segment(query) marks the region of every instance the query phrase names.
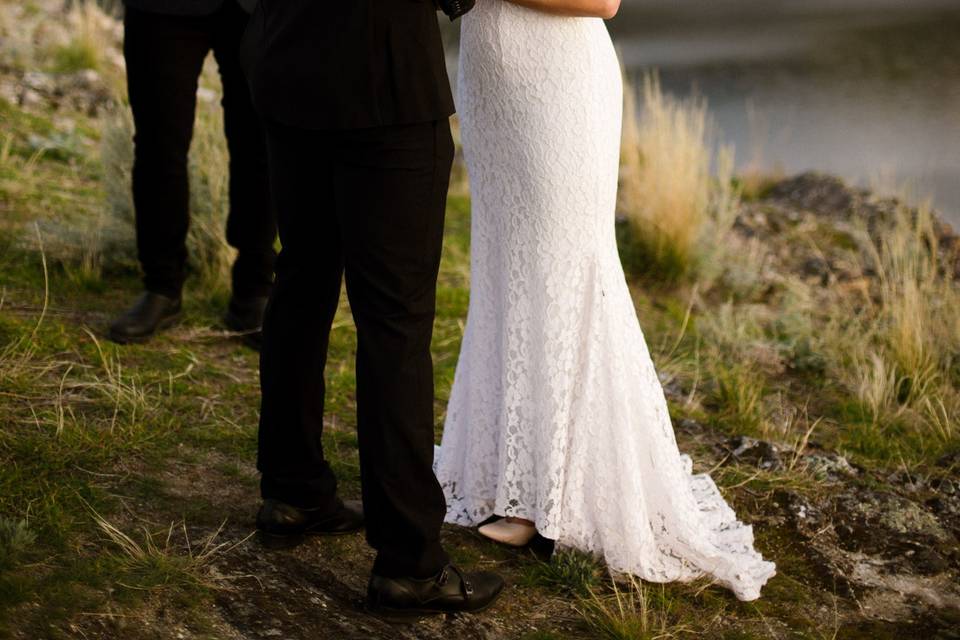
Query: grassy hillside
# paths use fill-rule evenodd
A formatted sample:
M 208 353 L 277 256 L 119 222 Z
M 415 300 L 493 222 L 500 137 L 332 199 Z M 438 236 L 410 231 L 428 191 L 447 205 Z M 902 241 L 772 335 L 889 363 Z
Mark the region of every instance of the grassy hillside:
M 507 596 L 485 616 L 430 619 L 410 627 L 393 627 L 367 617 L 358 608 L 372 557 L 361 536 L 316 541 L 292 551 L 264 552 L 251 537 L 258 500 L 254 465 L 258 403 L 256 355 L 218 324 L 227 296 L 224 273 L 231 256 L 222 243 L 225 174 L 215 74 L 205 74 L 192 165 L 196 224 L 190 241 L 193 259 L 183 323 L 147 345 L 120 347 L 105 341 L 105 327 L 139 290 L 126 185 L 131 150 L 114 22 L 93 9 L 62 10 L 60 2 L 0 3 L 0 638 L 667 638 L 949 638 L 960 621 L 960 447 L 958 443 L 960 333 L 955 236 L 926 209 L 875 198 L 827 177 L 809 175 L 780 181 L 712 176 L 706 170 L 705 105 L 672 102 L 649 82 L 636 128 L 626 127 L 619 236 L 640 320 L 667 392 L 681 449 L 693 455 L 697 471 L 709 471 L 743 519 L 754 524 L 758 548 L 779 567 L 759 602 L 741 603 L 710 582 L 662 585 L 610 580 L 597 560 L 570 552 L 551 556 L 545 543 L 523 551 L 505 550 L 461 528 L 446 527 L 443 540 L 459 563 L 496 568 L 509 578 Z M 458 167 L 449 203 L 433 352 L 436 366 L 438 439 L 469 299 L 469 203 L 462 167 Z M 335 323 L 329 361 L 326 447 L 348 498 L 359 494 L 353 386 L 355 336 L 345 299 Z

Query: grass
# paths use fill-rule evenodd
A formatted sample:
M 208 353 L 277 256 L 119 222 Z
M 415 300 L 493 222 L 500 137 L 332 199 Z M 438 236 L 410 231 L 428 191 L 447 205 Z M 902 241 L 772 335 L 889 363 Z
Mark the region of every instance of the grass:
M 99 4 L 95 2 L 75 2 L 67 14 L 67 22 L 71 35 L 67 42 L 55 47 L 53 53 L 53 70 L 59 73 L 73 73 L 85 70 L 101 70 L 104 66 L 103 57 L 105 49 L 102 44 L 108 37 L 108 31 L 111 25 L 109 19 L 104 13 Z
M 879 275 L 878 296 L 866 310 L 867 316 L 860 324 L 875 322 L 876 350 L 868 353 L 865 362 L 855 363 L 858 370 L 874 371 L 871 409 L 876 417 L 894 411 L 896 404 L 918 410 L 929 427 L 931 418 L 940 428 L 936 430 L 949 439 L 956 434 L 957 424 L 940 418 L 954 413 L 957 399 L 952 379 L 960 351 L 960 297 L 952 273 L 943 267 L 928 205 L 921 205 L 914 218 L 903 208 L 897 209 L 895 218 L 881 235 L 879 247 L 872 242 L 864 242 L 870 263 Z M 863 391 L 857 395 L 864 399 Z
M 611 582 L 611 594 L 602 594 L 591 590 L 588 597 L 581 601 L 581 614 L 598 639 L 611 640 L 658 640 L 678 637 L 685 629 L 674 624 L 670 614 L 670 602 L 666 597 L 662 588 L 657 592 L 656 587 L 648 587 L 638 580 L 632 578 L 622 587 L 615 582 Z
M 675 381 L 689 393 L 687 409 L 705 409 L 711 422 L 727 430 L 790 444 L 797 441 L 812 423 L 819 421 L 817 436 L 821 442 L 852 455 L 868 466 L 928 465 L 960 446 L 957 424 L 960 340 L 960 294 L 950 256 L 939 249 L 930 207 L 895 204 L 883 220 L 869 220 L 853 215 L 847 231 L 824 232 L 822 225 L 800 224 L 784 231 L 784 246 L 811 245 L 816 255 L 830 256 L 830 261 L 841 264 L 857 287 L 851 290 L 809 281 L 789 272 L 773 272 L 773 278 L 761 274 L 771 260 L 765 247 L 758 247 L 753 257 L 731 254 L 722 260 L 720 275 L 678 293 L 690 296 L 693 312 L 689 327 L 661 367 L 678 373 Z M 753 280 L 735 277 L 742 264 L 755 264 Z M 792 420 L 801 408 L 804 420 Z
M 736 214 L 739 197 L 732 179 L 733 155 L 730 149 L 720 150 L 719 174 L 715 180 L 710 173 L 712 146 L 706 103 L 700 99 L 680 101 L 662 92 L 657 75 L 646 75 L 642 81 L 642 109 L 636 103 L 635 90 L 627 83 L 625 94 L 624 122 L 621 160 L 620 209 L 626 215 L 631 231 L 624 248 L 624 260 L 633 271 L 651 280 L 672 283 L 708 270 Z
M 216 587 L 206 570 L 214 555 L 227 551 L 245 541 L 215 543 L 222 530 L 223 524 L 198 546 L 191 543 L 190 536 L 185 522 L 172 523 L 164 530 L 154 532 L 145 527 L 141 527 L 139 541 L 91 509 L 91 514 L 97 526 L 115 549 L 115 555 L 119 562 L 118 572 L 124 577 L 115 581 L 118 585 L 127 589 L 146 591 L 169 589 L 191 592 L 202 592 Z M 182 538 L 182 543 L 178 545 L 174 537 Z
M 59 115 L 0 102 L 0 585 L 0 637 L 60 638 L 66 624 L 90 631 L 87 613 L 132 622 L 105 637 L 157 637 L 137 623 L 153 619 L 154 607 L 180 610 L 196 636 L 218 637 L 206 621 L 233 589 L 253 600 L 272 584 L 244 555 L 256 490 L 257 358 L 219 328 L 232 252 L 223 242 L 227 176 L 221 117 L 214 101 L 200 103 L 190 167 L 195 225 L 189 240 L 193 271 L 186 298 L 188 322 L 148 344 L 121 348 L 102 339 L 103 327 L 138 291 L 128 182 L 131 156 L 129 113 L 122 104 L 101 119 L 73 112 L 69 129 Z M 786 242 L 841 257 L 859 273 L 877 274 L 860 293 L 840 292 L 776 270 L 778 257 L 760 239 L 742 240 L 731 228 L 742 206 L 727 154 L 714 175 L 710 174 L 711 136 L 705 104 L 674 101 L 650 77 L 643 86 L 643 116 L 625 128 L 621 245 L 641 321 L 659 370 L 672 388 L 671 411 L 728 434 L 749 434 L 786 445 L 783 468 L 768 470 L 722 461 L 704 444 L 702 457 L 733 506 L 751 518 L 773 512 L 778 491 L 817 497 L 835 486 L 806 467 L 802 453 L 814 444 L 851 456 L 866 467 L 924 469 L 958 446 L 960 324 L 956 283 L 943 267 L 927 210 L 902 208 L 887 222 L 837 231 L 798 223 L 781 230 Z M 600 562 L 588 555 L 564 550 L 546 563 L 496 548 L 462 530 L 444 531 L 453 557 L 473 566 L 493 566 L 507 575 L 512 587 L 500 617 L 522 622 L 526 638 L 767 638 L 786 627 L 797 637 L 832 637 L 837 605 L 848 620 L 859 616 L 856 602 L 836 598 L 802 541 L 773 520 L 757 529 L 759 547 L 778 561 L 778 575 L 758 604 L 743 604 L 705 583 L 656 585 L 609 580 Z M 453 376 L 469 298 L 470 204 L 465 172 L 459 166 L 450 195 L 433 346 L 438 436 Z M 345 299 L 334 321 L 328 365 L 326 449 L 346 497 L 359 495 L 354 363 L 356 339 Z M 23 19 L 28 38 L 4 40 L 0 56 L 25 68 L 51 68 L 56 43 L 72 48 L 70 33 L 37 30 L 44 13 L 0 2 L 0 29 L 12 34 L 10 15 Z M 308 567 L 351 568 L 343 584 L 361 583 L 366 566 L 363 543 L 340 540 L 296 561 Z M 75 53 L 66 67 L 110 68 L 109 55 L 92 62 Z M 223 582 L 219 567 L 237 562 L 235 580 Z M 207 68 L 202 84 L 216 92 L 216 76 Z
M 599 585 L 603 571 L 601 566 L 593 556 L 573 550 L 562 550 L 554 553 L 548 562 L 539 561 L 532 565 L 525 577 L 525 582 L 529 585 L 541 587 L 561 594 L 577 596 L 585 596 Z
M 4 42 L 0 60 L 11 68 L 32 71 L 42 70 L 58 74 L 70 74 L 89 70 L 94 71 L 113 89 L 122 89 L 122 68 L 117 64 L 120 40 L 122 36 L 118 23 L 110 14 L 115 3 L 109 0 L 98 2 L 92 0 L 62 3 L 51 14 L 50 7 L 39 7 L 37 2 L 5 2 L 0 5 L 0 35 Z
M 923 204 L 916 209 L 896 206 L 891 219 L 878 222 L 869 233 L 863 220 L 856 235 L 857 247 L 849 251 L 859 270 L 878 274 L 874 284 L 855 300 L 841 299 L 830 293 L 821 293 L 815 297 L 820 322 L 793 331 L 819 352 L 826 374 L 842 385 L 846 393 L 837 407 L 858 426 L 850 432 L 858 439 L 857 448 L 882 458 L 932 459 L 956 446 L 958 436 L 957 411 L 960 406 L 957 390 L 958 373 L 957 357 L 960 352 L 960 292 L 952 269 L 945 266 L 951 258 L 939 252 L 929 207 Z
M 231 429 L 215 416 L 204 419 L 191 395 L 197 390 L 183 381 L 192 373 L 192 359 L 184 366 L 177 353 L 128 366 L 130 355 L 122 358 L 116 346 L 103 344 L 87 328 L 62 326 L 40 311 L 39 320 L 4 320 L 4 330 L 20 337 L 7 344 L 0 357 L 0 419 L 6 426 L 0 441 L 0 513 L 6 514 L 0 534 L 3 559 L 0 568 L 0 634 L 13 619 L 41 637 L 52 607 L 58 619 L 71 617 L 84 607 L 100 608 L 119 595 L 102 590 L 113 583 L 133 606 L 156 589 L 202 593 L 207 587 L 201 571 L 212 555 L 229 549 L 211 538 L 197 546 L 191 543 L 182 524 L 182 543 L 171 544 L 175 528 L 169 527 L 160 535 L 150 528 L 142 528 L 139 537 L 123 532 L 99 513 L 117 511 L 118 503 L 112 492 L 118 486 L 131 487 L 129 465 L 152 468 L 184 442 L 213 440 L 209 424 L 219 424 L 219 438 L 237 440 Z M 37 614 L 15 613 L 13 607 L 28 600 L 41 603 Z M 61 603 L 65 589 L 72 593 L 78 589 L 87 595 Z M 192 418 L 183 424 L 173 417 L 181 411 Z M 48 558 L 39 568 L 29 565 L 40 558 Z M 189 388 L 191 397 L 180 398 L 179 393 Z M 196 422 L 196 432 L 188 431 L 188 424 Z M 102 543 L 92 542 L 99 530 Z
M 0 521 L 0 571 L 8 570 L 20 564 L 31 550 L 37 541 L 37 534 L 31 529 L 27 520 L 19 520 L 3 517 Z

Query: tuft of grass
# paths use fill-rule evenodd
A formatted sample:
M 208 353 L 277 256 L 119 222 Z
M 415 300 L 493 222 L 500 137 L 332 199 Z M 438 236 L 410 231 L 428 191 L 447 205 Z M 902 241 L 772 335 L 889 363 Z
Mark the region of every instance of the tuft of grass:
M 891 220 L 876 223 L 870 233 L 863 222 L 858 236 L 861 270 L 877 273 L 876 284 L 851 312 L 849 305 L 838 299 L 827 308 L 828 328 L 821 337 L 820 347 L 826 354 L 830 372 L 858 402 L 869 427 L 880 440 L 899 430 L 913 431 L 921 448 L 936 452 L 956 445 L 960 432 L 960 368 L 960 293 L 954 272 L 940 251 L 928 203 L 913 209 L 898 205 Z
M 626 585 L 622 588 L 612 581 L 612 594 L 603 594 L 593 589 L 589 591 L 588 597 L 581 599 L 578 610 L 596 638 L 608 640 L 658 640 L 675 637 L 683 629 L 671 624 L 670 603 L 662 586 L 657 594 L 651 594 L 649 589 L 632 576 Z
M 627 217 L 630 235 L 623 244 L 624 260 L 631 270 L 655 280 L 673 283 L 709 267 L 734 221 L 739 207 L 739 193 L 733 179 L 733 153 L 731 148 L 721 149 L 718 160 L 718 178 L 714 180 L 710 172 L 712 150 L 710 128 L 705 101 L 701 99 L 679 100 L 663 93 L 657 75 L 648 75 L 643 78 L 642 109 L 638 109 L 634 93 L 628 82 L 625 94 L 623 137 L 621 147 L 621 180 L 619 192 L 619 208 Z
M 601 564 L 591 555 L 579 551 L 566 549 L 555 552 L 548 562 L 538 562 L 529 569 L 525 577 L 525 581 L 528 585 L 541 587 L 564 595 L 586 595 L 599 584 L 602 573 Z
M 54 53 L 54 70 L 60 73 L 71 73 L 88 69 L 95 70 L 99 67 L 98 51 L 92 43 L 76 40 L 69 44 L 58 47 Z
M 66 17 L 69 36 L 69 40 L 53 48 L 53 71 L 60 73 L 73 73 L 85 70 L 103 71 L 107 66 L 104 53 L 109 49 L 103 45 L 113 40 L 115 20 L 105 12 L 98 1 L 73 2 Z
M 153 590 L 170 588 L 206 590 L 216 586 L 207 575 L 206 568 L 215 555 L 236 546 L 241 543 L 215 542 L 222 531 L 223 524 L 196 549 L 192 545 L 184 522 L 170 524 L 166 531 L 152 532 L 145 527 L 141 528 L 141 542 L 124 532 L 91 508 L 92 516 L 98 528 L 114 546 L 121 561 L 121 571 L 124 577 L 132 582 L 119 581 L 120 586 L 137 590 Z M 183 545 L 176 545 L 173 541 L 177 532 L 182 533 Z
M 728 301 L 714 310 L 702 312 L 696 324 L 699 334 L 705 343 L 702 353 L 705 373 L 709 381 L 710 399 L 715 403 L 717 416 L 736 430 L 762 434 L 764 429 L 763 400 L 766 385 L 764 373 L 778 370 L 782 361 L 778 346 L 769 339 L 764 330 L 766 319 L 763 308 L 753 305 L 736 305 Z
M 37 535 L 25 519 L 17 519 L 4 516 L 0 518 L 0 571 L 10 570 L 19 564 L 21 560 L 33 547 L 37 540 Z
M 712 369 L 713 378 L 716 384 L 716 399 L 719 405 L 719 411 L 724 421 L 728 423 L 737 430 L 755 433 L 763 430 L 762 399 L 764 395 L 764 379 L 747 365 L 739 364 L 722 365 L 715 362 Z

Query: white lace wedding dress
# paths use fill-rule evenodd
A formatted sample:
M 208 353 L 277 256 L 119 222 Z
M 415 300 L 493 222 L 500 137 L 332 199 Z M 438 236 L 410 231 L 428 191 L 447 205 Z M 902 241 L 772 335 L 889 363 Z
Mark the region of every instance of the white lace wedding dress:
M 739 522 L 708 475 L 692 475 L 691 459 L 678 451 L 663 392 L 649 355 L 618 256 L 614 224 L 618 171 L 622 101 L 620 68 L 603 20 L 549 16 L 499 0 L 482 0 L 462 21 L 459 96 L 463 141 L 472 190 L 471 294 L 466 329 L 435 469 L 448 501 L 447 522 L 474 526 L 494 513 L 532 519 L 540 533 L 564 546 L 601 554 L 611 569 L 657 582 L 692 579 L 707 574 L 734 591 L 739 599 L 752 600 L 775 571 L 754 549 L 752 527 Z

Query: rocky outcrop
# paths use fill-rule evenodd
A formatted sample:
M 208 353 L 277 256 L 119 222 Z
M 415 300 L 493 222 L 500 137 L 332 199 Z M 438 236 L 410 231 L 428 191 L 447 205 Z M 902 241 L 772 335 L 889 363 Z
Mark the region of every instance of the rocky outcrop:
M 865 224 L 865 229 L 872 236 L 878 225 L 892 222 L 903 204 L 895 198 L 877 196 L 873 191 L 850 186 L 838 177 L 812 172 L 808 172 L 772 184 L 759 200 L 745 203 L 735 225 L 736 231 L 747 237 L 759 237 L 772 247 L 771 253 L 782 271 L 799 274 L 807 280 L 818 281 L 824 286 L 855 281 L 875 274 L 862 273 L 844 259 L 843 251 L 855 247 L 858 240 L 859 225 Z M 948 223 L 934 213 L 932 223 L 940 253 L 960 279 L 960 237 Z M 823 242 L 818 246 L 824 252 L 813 253 L 788 244 L 791 230 L 804 227 L 817 229 Z

